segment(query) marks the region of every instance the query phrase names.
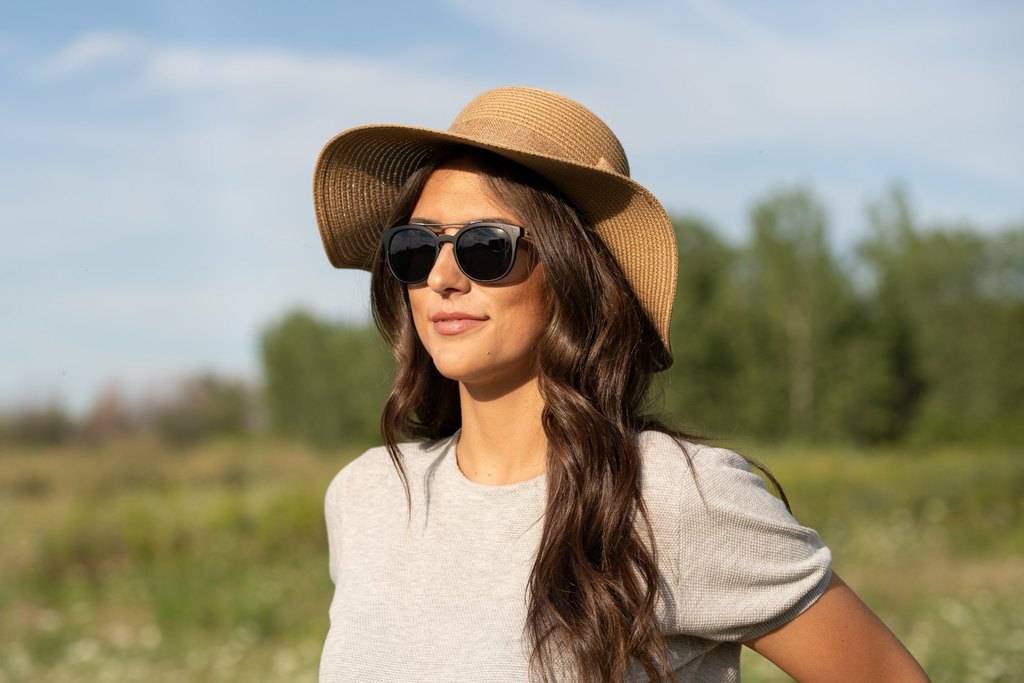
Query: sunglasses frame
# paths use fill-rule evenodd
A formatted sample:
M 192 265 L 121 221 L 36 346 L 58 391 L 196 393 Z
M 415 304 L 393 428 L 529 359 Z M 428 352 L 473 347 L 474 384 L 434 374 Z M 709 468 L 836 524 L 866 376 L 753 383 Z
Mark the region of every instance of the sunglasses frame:
M 388 228 L 382 235 L 383 254 L 389 271 L 395 278 L 404 284 L 417 284 L 426 280 L 434 266 L 444 244 L 452 243 L 454 256 L 459 269 L 467 278 L 479 283 L 491 283 L 499 281 L 508 275 L 514 266 L 519 253 L 519 241 L 532 242 L 522 226 L 490 220 L 478 220 L 458 223 L 406 223 Z M 457 241 L 464 232 L 478 227 L 497 227 L 510 236 L 512 250 L 512 257 L 507 268 L 498 277 L 484 280 L 472 277 L 467 273 L 459 259 Z M 392 268 L 389 251 L 391 238 L 399 231 L 419 227 L 434 238 L 434 254 L 431 266 L 424 278 L 410 282 L 399 277 Z M 433 230 L 444 227 L 462 226 L 455 234 L 449 235 Z

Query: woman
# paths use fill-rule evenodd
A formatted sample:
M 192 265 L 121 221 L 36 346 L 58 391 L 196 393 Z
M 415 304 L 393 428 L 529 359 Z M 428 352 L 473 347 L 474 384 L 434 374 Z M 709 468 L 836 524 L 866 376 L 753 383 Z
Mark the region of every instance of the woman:
M 506 681 L 739 680 L 740 644 L 747 644 L 801 681 L 920 681 L 928 678 L 898 641 L 831 569 L 831 552 L 812 528 L 801 525 L 738 452 L 713 447 L 642 412 L 650 377 L 673 362 L 668 331 L 675 291 L 677 255 L 673 227 L 657 199 L 629 177 L 627 159 L 614 133 L 587 108 L 558 94 L 534 88 L 506 87 L 484 92 L 466 105 L 446 132 L 411 126 L 373 125 L 347 129 L 321 151 L 314 178 L 314 201 L 323 243 L 334 266 L 370 269 L 373 318 L 397 361 L 394 385 L 380 421 L 385 444 L 368 450 L 335 475 L 325 496 L 330 574 L 335 590 L 320 667 L 320 681 Z

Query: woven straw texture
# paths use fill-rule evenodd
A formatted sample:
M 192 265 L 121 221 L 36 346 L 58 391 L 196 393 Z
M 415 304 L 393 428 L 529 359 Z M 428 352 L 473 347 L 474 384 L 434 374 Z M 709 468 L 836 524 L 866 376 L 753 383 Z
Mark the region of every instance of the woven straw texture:
M 320 234 L 329 260 L 335 267 L 371 270 L 372 255 L 393 202 L 407 177 L 425 162 L 440 143 L 462 143 L 490 150 L 518 162 L 549 179 L 585 216 L 614 255 L 656 329 L 667 352 L 672 353 L 669 332 L 677 279 L 678 255 L 674 229 L 662 205 L 646 188 L 630 178 L 628 161 L 619 140 L 603 121 L 583 105 L 560 94 L 537 88 L 511 86 L 492 89 L 477 96 L 464 107 L 446 131 L 408 125 L 371 124 L 344 130 L 325 144 L 316 163 L 313 181 L 314 205 Z

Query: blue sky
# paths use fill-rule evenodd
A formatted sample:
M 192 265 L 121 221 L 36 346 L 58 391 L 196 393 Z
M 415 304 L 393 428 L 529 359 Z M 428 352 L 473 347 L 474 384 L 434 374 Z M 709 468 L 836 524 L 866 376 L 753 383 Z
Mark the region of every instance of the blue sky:
M 584 103 L 606 121 L 622 140 L 635 178 L 653 190 L 670 211 L 704 216 L 731 242 L 746 238 L 750 204 L 774 189 L 798 182 L 811 186 L 830 210 L 833 245 L 842 253 L 864 232 L 863 207 L 895 180 L 905 181 L 919 215 L 927 221 L 970 221 L 986 232 L 1024 221 L 1024 130 L 1024 8 L 1011 3 L 721 3 L 704 0 L 659 3 L 458 1 L 404 3 L 17 3 L 0 10 L 0 228 L 6 247 L 0 251 L 0 401 L 7 403 L 59 396 L 80 413 L 105 382 L 118 379 L 129 393 L 144 392 L 179 373 L 206 368 L 258 378 L 257 336 L 268 323 L 297 304 L 337 319 L 367 319 L 368 274 L 330 267 L 315 228 L 310 193 L 312 164 L 321 145 L 338 130 L 373 121 L 445 127 L 472 95 L 497 85 L 531 85 L 556 90 Z

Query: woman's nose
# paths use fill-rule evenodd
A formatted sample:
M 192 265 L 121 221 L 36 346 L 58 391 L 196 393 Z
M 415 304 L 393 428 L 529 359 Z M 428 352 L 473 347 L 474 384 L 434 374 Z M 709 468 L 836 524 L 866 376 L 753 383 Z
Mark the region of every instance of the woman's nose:
M 455 258 L 454 245 L 450 243 L 442 243 L 436 260 L 428 277 L 428 286 L 437 291 L 443 291 L 449 289 L 464 289 L 469 281 L 459 268 Z

